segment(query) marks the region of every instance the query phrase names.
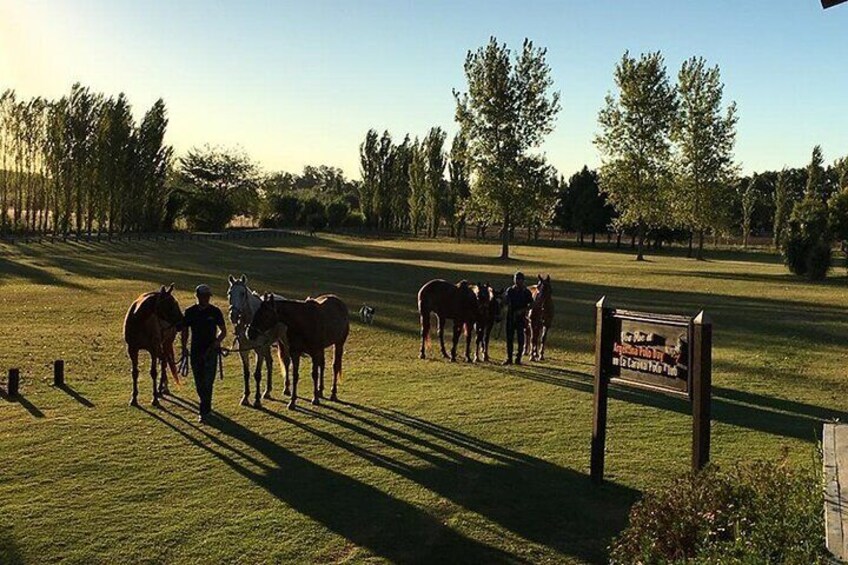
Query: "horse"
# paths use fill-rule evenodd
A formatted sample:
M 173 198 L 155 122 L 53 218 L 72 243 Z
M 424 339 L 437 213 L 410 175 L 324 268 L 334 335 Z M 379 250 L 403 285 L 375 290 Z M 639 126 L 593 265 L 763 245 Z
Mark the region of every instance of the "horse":
M 434 279 L 423 285 L 418 293 L 418 309 L 420 317 L 421 331 L 420 359 L 425 359 L 425 350 L 429 342 L 431 314 L 436 314 L 438 321 L 438 331 L 442 355 L 452 361 L 456 361 L 456 350 L 461 328 L 466 332 L 466 348 L 465 357 L 467 362 L 471 362 L 470 351 L 471 332 L 477 320 L 478 314 L 478 299 L 468 281 L 463 280 L 456 284 L 440 279 Z M 454 321 L 453 339 L 451 353 L 448 357 L 444 342 L 444 329 L 448 318 Z
M 183 314 L 177 301 L 172 294 L 174 287 L 173 283 L 167 287 L 163 286 L 157 291 L 142 294 L 130 305 L 124 320 L 123 333 L 132 367 L 133 388 L 130 406 L 138 406 L 138 355 L 141 350 L 149 352 L 151 359 L 150 373 L 153 385 L 153 394 L 152 405 L 159 406 L 158 398 L 168 393 L 166 369 L 166 365 L 170 368 L 175 380 L 179 380 L 175 363 L 173 343 L 176 337 L 178 325 L 183 322 Z M 157 390 L 157 366 L 161 362 L 161 378 Z
M 250 387 L 250 351 L 254 350 L 256 364 L 254 373 L 255 387 L 254 407 L 261 407 L 260 386 L 263 361 L 267 369 L 266 388 L 261 398 L 270 399 L 272 389 L 273 359 L 271 353 L 271 347 L 275 342 L 278 347 L 278 354 L 285 379 L 284 395 L 289 395 L 289 375 L 288 371 L 289 359 L 284 339 L 284 328 L 278 328 L 278 331 L 260 343 L 253 343 L 247 336 L 247 328 L 261 304 L 261 296 L 247 287 L 247 277 L 243 274 L 237 279 L 231 274 L 228 279 L 229 285 L 227 293 L 230 319 L 233 325 L 238 351 L 242 362 L 244 387 L 241 405 L 245 406 L 249 405 Z
M 345 303 L 335 295 L 323 295 L 302 301 L 276 298 L 273 294 L 265 294 L 246 333 L 251 340 L 274 329 L 281 323 L 285 325 L 287 338 L 292 365 L 292 379 L 291 398 L 287 408 L 294 409 L 297 397 L 297 386 L 299 378 L 299 365 L 301 356 L 308 355 L 312 361 L 313 396 L 312 405 L 319 405 L 324 390 L 325 349 L 334 346 L 333 383 L 330 400 L 338 401 L 338 385 L 342 372 L 342 361 L 345 343 L 349 335 L 350 327 L 348 309 Z
M 545 279 L 539 273 L 537 284 L 529 287 L 533 298 L 533 302 L 528 312 L 527 317 L 528 322 L 525 329 L 525 355 L 529 354 L 532 360 L 544 361 L 544 352 L 547 335 L 553 321 L 554 313 L 554 308 L 551 279 L 549 274 Z
M 497 291 L 486 282 L 472 287 L 477 297 L 478 303 L 478 313 L 476 327 L 476 346 L 474 362 L 482 361 L 489 362 L 489 345 L 491 333 L 494 325 L 501 322 L 503 309 L 504 291 Z

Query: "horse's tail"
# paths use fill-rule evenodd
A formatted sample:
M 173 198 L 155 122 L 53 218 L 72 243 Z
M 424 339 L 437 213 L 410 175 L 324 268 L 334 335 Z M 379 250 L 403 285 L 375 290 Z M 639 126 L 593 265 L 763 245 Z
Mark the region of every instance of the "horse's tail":
M 342 361 L 344 349 L 344 342 L 340 342 L 342 343 L 337 343 L 334 347 L 334 357 L 333 366 L 334 376 L 338 382 L 342 382 Z

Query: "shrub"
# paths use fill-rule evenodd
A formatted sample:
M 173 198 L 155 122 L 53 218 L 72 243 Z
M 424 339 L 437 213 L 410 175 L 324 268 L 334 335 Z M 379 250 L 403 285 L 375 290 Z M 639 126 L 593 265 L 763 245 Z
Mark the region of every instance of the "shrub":
M 271 193 L 267 196 L 265 201 L 263 213 L 260 223 L 264 227 L 288 227 L 296 225 L 300 215 L 302 205 L 300 200 L 296 196 Z
M 317 197 L 312 197 L 302 201 L 302 206 L 300 211 L 299 224 L 309 227 L 312 216 L 319 215 L 325 218 L 325 226 L 326 224 L 326 210 L 324 205 Z
M 337 228 L 343 226 L 345 223 L 349 214 L 349 207 L 344 201 L 333 201 L 327 207 L 327 221 L 330 228 Z
M 757 462 L 738 466 L 726 472 L 713 467 L 671 482 L 661 489 L 650 492 L 631 509 L 629 525 L 611 547 L 610 562 L 620 564 L 686 562 L 701 563 L 819 563 L 825 559 L 823 512 L 823 484 L 817 466 L 798 470 L 791 469 L 784 463 Z
M 235 215 L 235 207 L 229 199 L 221 197 L 212 192 L 196 190 L 192 190 L 186 194 L 185 207 L 183 213 L 189 229 L 193 231 L 222 231 Z
M 795 204 L 790 219 L 787 233 L 782 245 L 782 252 L 785 262 L 792 273 L 815 280 L 823 279 L 829 270 L 832 241 L 828 208 L 819 198 L 808 196 Z
M 307 219 L 306 223 L 311 233 L 323 230 L 327 225 L 327 215 L 323 212 L 317 212 L 310 215 Z
M 357 210 L 349 213 L 345 221 L 344 226 L 351 228 L 362 228 L 365 224 L 365 219 L 364 215 L 361 211 Z

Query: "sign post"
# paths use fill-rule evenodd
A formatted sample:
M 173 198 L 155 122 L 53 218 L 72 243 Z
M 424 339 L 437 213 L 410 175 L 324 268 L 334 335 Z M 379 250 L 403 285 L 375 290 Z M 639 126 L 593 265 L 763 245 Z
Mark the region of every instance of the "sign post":
M 692 406 L 693 423 L 692 466 L 697 472 L 709 462 L 710 436 L 711 366 L 711 346 L 712 326 L 704 311 L 694 318 L 685 316 L 639 312 L 612 308 L 603 297 L 596 305 L 596 340 L 595 349 L 594 410 L 591 452 L 591 478 L 596 483 L 603 482 L 608 395 L 609 383 L 686 398 Z

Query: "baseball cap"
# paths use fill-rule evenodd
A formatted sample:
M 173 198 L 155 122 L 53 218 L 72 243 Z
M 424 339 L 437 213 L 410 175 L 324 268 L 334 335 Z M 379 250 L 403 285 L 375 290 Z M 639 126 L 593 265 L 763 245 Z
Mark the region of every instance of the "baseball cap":
M 212 294 L 211 288 L 206 284 L 201 284 L 196 287 L 195 292 L 196 295 L 201 296 L 199 295 L 204 295 L 211 296 Z

